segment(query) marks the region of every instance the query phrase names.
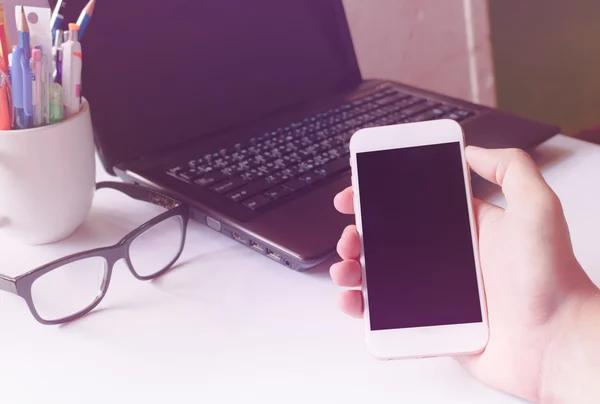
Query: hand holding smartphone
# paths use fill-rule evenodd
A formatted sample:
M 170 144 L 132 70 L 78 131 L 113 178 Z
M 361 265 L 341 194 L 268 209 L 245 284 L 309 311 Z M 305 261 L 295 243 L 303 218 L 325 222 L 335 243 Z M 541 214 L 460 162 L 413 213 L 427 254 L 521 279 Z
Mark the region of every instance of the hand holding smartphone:
M 359 130 L 353 137 L 350 144 L 356 223 L 362 244 L 361 263 L 363 270 L 363 289 L 367 348 L 375 358 L 392 359 L 450 356 L 479 353 L 485 349 L 489 336 L 486 301 L 479 259 L 476 223 L 473 208 L 469 170 L 465 158 L 465 141 L 461 126 L 453 120 L 439 120 Z

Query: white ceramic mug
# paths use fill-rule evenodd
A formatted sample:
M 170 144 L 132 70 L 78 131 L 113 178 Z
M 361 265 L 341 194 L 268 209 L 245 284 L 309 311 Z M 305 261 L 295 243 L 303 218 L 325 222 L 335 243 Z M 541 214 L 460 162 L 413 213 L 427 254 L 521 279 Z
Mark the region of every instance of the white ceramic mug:
M 82 224 L 90 211 L 95 190 L 95 149 L 90 111 L 87 101 L 83 100 L 82 110 L 77 114 L 59 123 L 37 128 L 11 131 L 0 131 L 0 236 L 7 236 L 20 242 L 33 245 L 52 243 L 68 237 Z

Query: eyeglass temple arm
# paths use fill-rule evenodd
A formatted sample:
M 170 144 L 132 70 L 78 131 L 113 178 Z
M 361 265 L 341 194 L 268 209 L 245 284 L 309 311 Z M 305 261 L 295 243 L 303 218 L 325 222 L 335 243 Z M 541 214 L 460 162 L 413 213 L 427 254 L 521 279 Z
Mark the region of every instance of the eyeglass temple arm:
M 0 290 L 2 290 L 11 293 L 16 293 L 16 287 L 15 282 L 14 280 L 9 278 L 2 275 L 0 275 Z
M 170 210 L 180 205 L 180 202 L 170 197 L 155 191 L 149 188 L 133 184 L 117 182 L 101 182 L 96 185 L 96 190 L 108 188 L 117 190 L 125 194 L 134 199 L 154 204 Z

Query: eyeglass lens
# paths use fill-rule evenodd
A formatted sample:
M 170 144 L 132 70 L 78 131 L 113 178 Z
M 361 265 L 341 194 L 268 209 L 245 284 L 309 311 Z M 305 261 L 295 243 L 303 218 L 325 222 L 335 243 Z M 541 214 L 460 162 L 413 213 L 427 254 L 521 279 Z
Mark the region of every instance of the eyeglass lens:
M 90 257 L 63 265 L 41 276 L 32 284 L 31 293 L 32 301 L 36 311 L 41 318 L 46 321 L 59 321 L 84 311 L 95 303 L 102 296 L 103 284 L 107 276 L 107 261 L 102 257 Z
M 74 316 L 85 311 L 96 303 L 102 297 L 108 274 L 108 265 L 105 258 L 99 256 L 86 258 L 63 265 L 41 276 L 32 284 L 31 293 L 32 300 L 35 310 L 43 320 L 52 322 L 62 320 Z M 178 257 L 183 247 L 184 239 L 184 222 L 182 216 L 172 216 L 147 229 L 132 241 L 129 248 L 129 258 L 134 272 L 139 276 L 145 278 L 154 276 L 169 268 Z

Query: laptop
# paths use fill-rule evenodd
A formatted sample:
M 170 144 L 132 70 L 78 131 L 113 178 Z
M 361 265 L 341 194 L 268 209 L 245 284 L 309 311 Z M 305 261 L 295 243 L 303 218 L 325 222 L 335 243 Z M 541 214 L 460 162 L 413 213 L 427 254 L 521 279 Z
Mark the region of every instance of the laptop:
M 122 0 L 99 4 L 83 41 L 84 59 L 83 92 L 90 103 L 98 151 L 105 170 L 123 180 L 153 187 L 181 198 L 192 206 L 193 219 L 215 230 L 215 237 L 229 237 L 289 269 L 304 271 L 334 256 L 340 232 L 354 219 L 340 214 L 333 208 L 333 196 L 350 185 L 349 139 L 360 128 L 446 118 L 454 119 L 464 127 L 468 144 L 491 148 L 515 147 L 531 149 L 559 132 L 559 128 L 400 83 L 383 80 L 364 80 L 360 72 L 342 0 L 172 0 L 150 7 L 140 0 Z M 87 0 L 70 0 L 68 9 L 78 13 Z M 381 178 L 381 186 L 400 186 L 391 178 Z

